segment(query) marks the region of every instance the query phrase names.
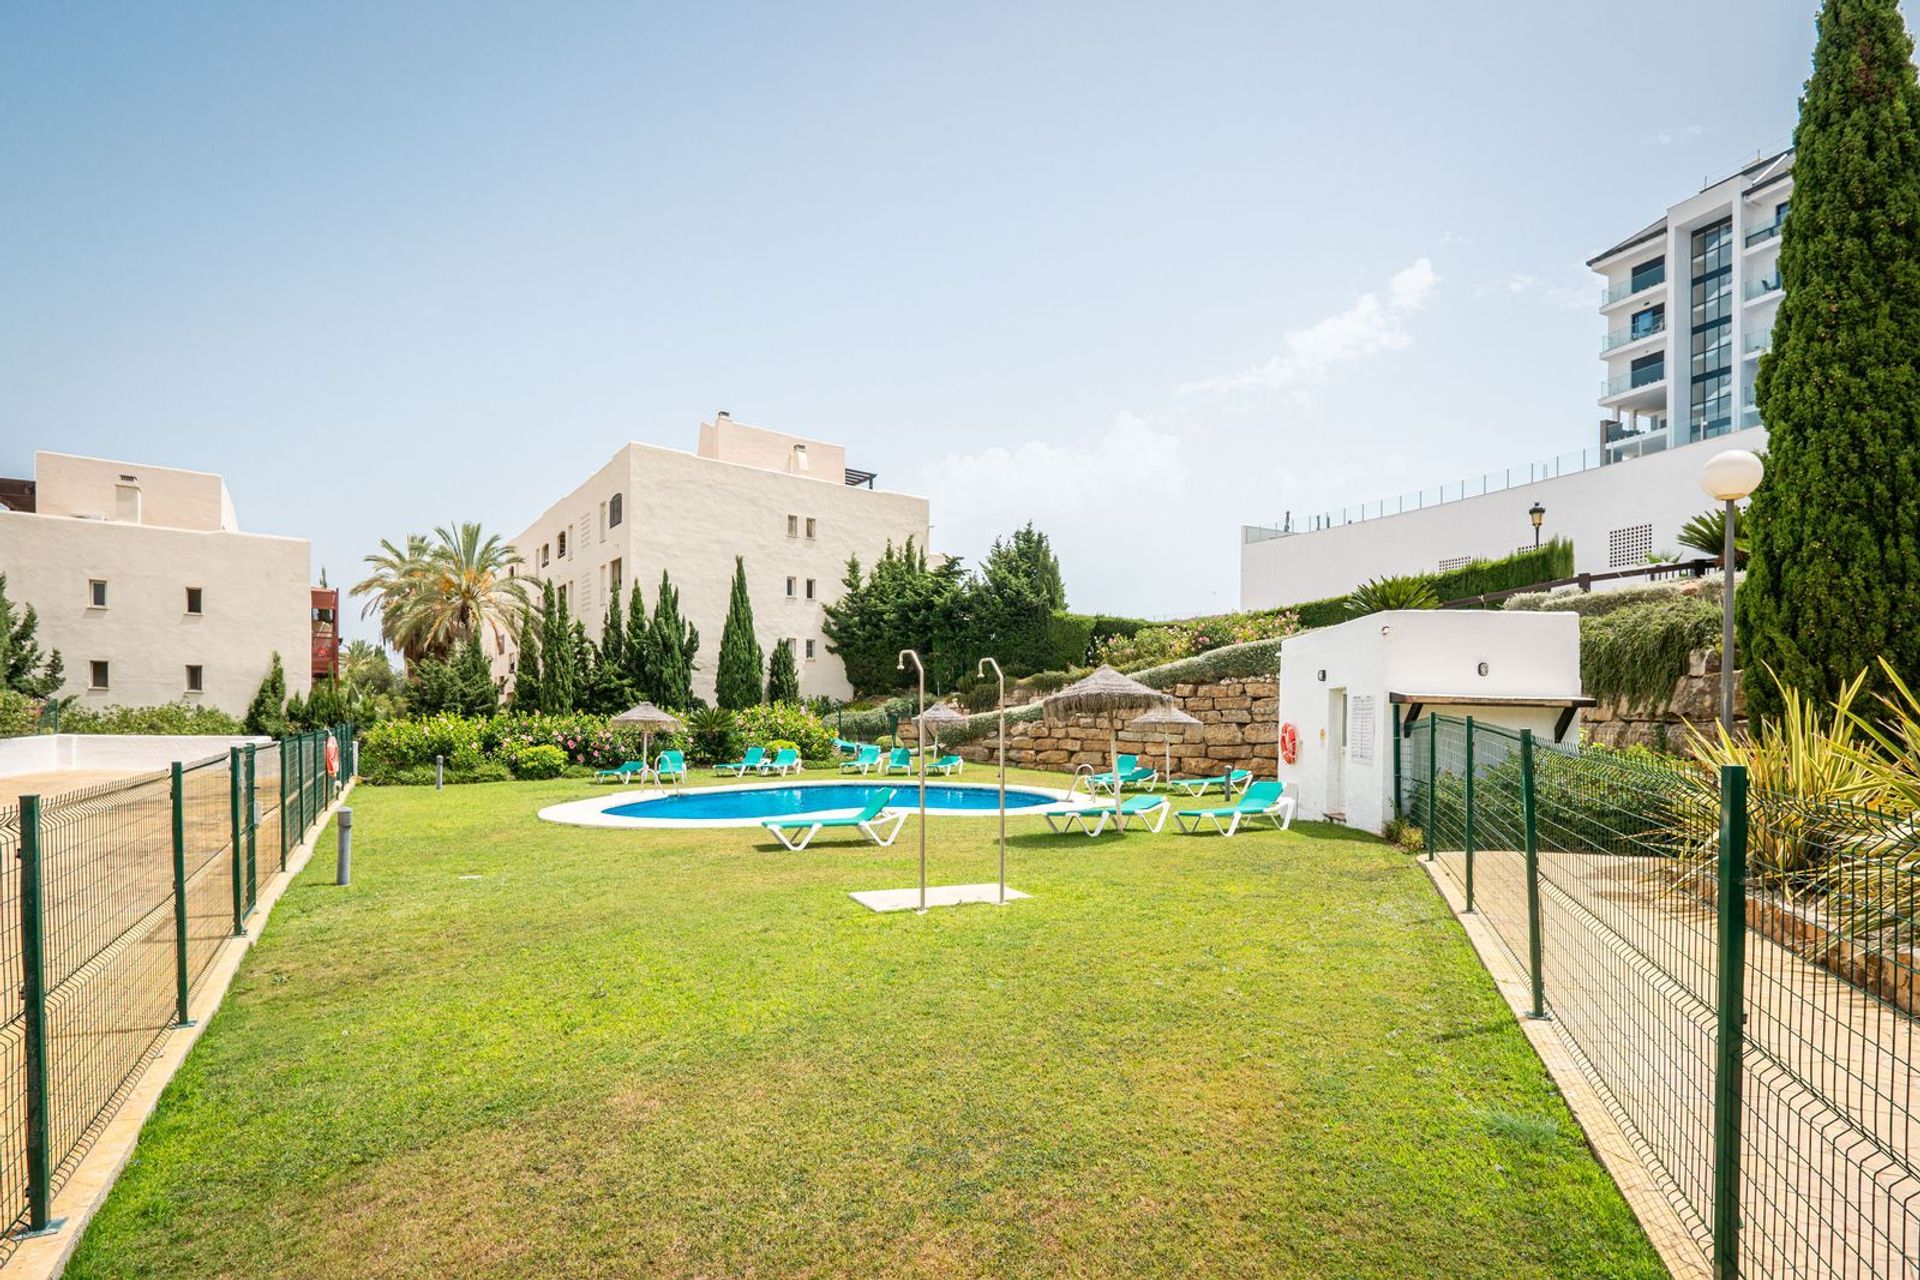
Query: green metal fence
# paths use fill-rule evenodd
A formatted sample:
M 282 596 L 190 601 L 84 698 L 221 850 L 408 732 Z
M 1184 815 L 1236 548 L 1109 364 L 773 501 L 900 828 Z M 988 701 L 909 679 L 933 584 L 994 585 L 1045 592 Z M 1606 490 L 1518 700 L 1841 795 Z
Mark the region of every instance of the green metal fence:
M 1859 1277 L 1920 1274 L 1920 1124 L 1915 1124 L 1914 1013 L 1919 1006 L 1920 834 L 1913 819 L 1748 790 L 1745 770 L 1657 764 L 1617 752 L 1562 746 L 1473 721 L 1430 715 L 1405 732 L 1395 799 L 1399 815 L 1423 827 L 1426 857 L 1530 980 L 1533 1014 L 1550 1020 L 1719 1276 Z
M 52 1196 L 120 1105 L 167 1031 L 185 1020 L 191 993 L 211 968 L 224 942 L 244 929 L 267 881 L 284 867 L 287 849 L 302 839 L 344 784 L 351 743 L 349 726 L 258 745 L 165 771 L 53 796 L 22 796 L 17 807 L 0 808 L 0 1221 L 10 1223 L 0 1260 L 20 1233 L 47 1229 Z M 325 767 L 327 741 L 338 744 L 341 770 L 330 775 Z

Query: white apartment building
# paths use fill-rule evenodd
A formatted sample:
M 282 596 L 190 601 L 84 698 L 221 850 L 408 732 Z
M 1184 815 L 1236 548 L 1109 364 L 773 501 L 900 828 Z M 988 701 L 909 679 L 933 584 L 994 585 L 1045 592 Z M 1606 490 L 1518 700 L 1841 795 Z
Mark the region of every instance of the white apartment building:
M 310 548 L 307 540 L 241 532 L 230 494 L 220 475 L 37 451 L 33 480 L 0 480 L 0 572 L 6 575 L 9 600 L 36 608 L 42 648 L 61 651 L 65 666 L 64 695 L 77 695 L 82 705 L 151 706 L 183 700 L 242 715 L 279 652 L 290 693 L 309 690 Z
M 1599 402 L 1603 412 L 1600 446 L 1610 463 L 1760 425 L 1753 393 L 1758 356 L 1767 348 L 1782 289 L 1778 260 L 1780 236 L 1793 184 L 1791 150 L 1761 158 L 1670 208 L 1663 216 L 1587 262 L 1604 280 L 1599 307 L 1606 326 L 1599 353 L 1606 369 Z
M 1779 238 L 1793 184 L 1791 151 L 1764 156 L 1672 207 L 1663 216 L 1588 261 L 1604 281 L 1599 307 L 1605 323 L 1600 356 L 1608 367 L 1599 402 L 1604 414 L 1595 446 L 1572 454 L 1279 524 L 1242 526 L 1241 608 L 1266 608 L 1339 596 L 1373 577 L 1447 571 L 1476 558 L 1498 558 L 1533 544 L 1532 508 L 1541 508 L 1541 533 L 1573 540 L 1576 573 L 1597 573 L 1643 565 L 1652 554 L 1675 551 L 1680 527 L 1711 505 L 1698 486 L 1699 471 L 1710 456 L 1728 447 L 1764 451 L 1766 435 L 1754 403 L 1754 378 L 1782 296 L 1778 262 Z
M 851 692 L 839 659 L 826 651 L 823 606 L 839 598 L 849 556 L 869 569 L 889 544 L 926 546 L 930 516 L 927 499 L 873 489 L 874 474 L 847 467 L 845 447 L 738 423 L 723 411 L 700 426 L 697 453 L 637 443 L 622 444 L 607 463 L 513 539 L 526 563 L 517 572 L 554 583 L 567 608 L 597 640 L 613 589 L 626 600 L 637 585 L 651 613 L 663 569 L 678 591 L 682 613 L 701 633 L 694 677 L 695 693 L 711 702 L 719 644 L 729 602 L 735 556 L 743 556 L 759 644 L 769 656 L 780 639 L 792 640 L 803 694 L 845 697 Z M 518 663 L 513 636 L 495 645 L 495 673 L 506 678 Z

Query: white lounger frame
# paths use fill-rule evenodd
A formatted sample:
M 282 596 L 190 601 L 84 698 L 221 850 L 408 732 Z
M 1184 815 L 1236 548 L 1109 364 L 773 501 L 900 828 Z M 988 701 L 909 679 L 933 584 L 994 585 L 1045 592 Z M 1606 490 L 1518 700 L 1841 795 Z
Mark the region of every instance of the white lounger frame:
M 853 827 L 837 826 L 831 829 L 857 829 L 879 847 L 891 847 L 909 815 L 906 810 L 883 809 L 878 815 Z M 788 835 L 788 828 L 796 829 L 808 819 L 802 817 L 786 821 L 785 827 L 769 825 L 762 828 L 772 833 L 789 851 L 803 851 L 817 834 L 827 828 L 824 822 L 816 821 L 807 826 L 796 841 Z M 879 829 L 890 821 L 892 825 L 883 838 Z
M 1284 831 L 1289 828 L 1295 812 L 1295 802 L 1292 796 L 1283 796 L 1273 804 L 1261 810 L 1236 810 L 1231 814 L 1227 823 L 1223 827 L 1219 814 L 1211 811 L 1197 812 L 1189 818 L 1180 812 L 1175 815 L 1176 825 L 1181 832 L 1191 834 L 1199 832 L 1203 822 L 1210 823 L 1214 831 L 1229 837 L 1236 833 L 1243 819 L 1249 820 L 1263 816 L 1272 820 L 1276 829 Z
M 1118 814 L 1111 806 L 1063 812 L 1047 812 L 1042 814 L 1051 829 L 1062 833 L 1072 831 L 1077 827 L 1090 837 L 1100 835 L 1112 820 L 1117 831 L 1124 831 L 1129 821 L 1137 822 L 1157 834 L 1162 830 L 1171 806 L 1163 796 L 1161 805 L 1144 811 Z M 1097 811 L 1098 821 L 1089 826 L 1087 819 Z

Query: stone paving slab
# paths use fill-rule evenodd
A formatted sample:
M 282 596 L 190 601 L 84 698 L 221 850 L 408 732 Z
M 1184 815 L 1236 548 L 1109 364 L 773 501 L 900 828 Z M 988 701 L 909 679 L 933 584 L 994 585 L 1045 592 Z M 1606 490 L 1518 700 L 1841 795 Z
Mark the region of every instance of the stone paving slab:
M 997 904 L 1000 889 L 996 882 L 982 884 L 928 886 L 925 899 L 927 908 L 973 904 Z M 918 887 L 854 892 L 848 896 L 874 912 L 890 912 L 919 909 L 920 897 Z M 1008 901 L 1029 898 L 1028 894 L 1008 888 L 1005 895 Z

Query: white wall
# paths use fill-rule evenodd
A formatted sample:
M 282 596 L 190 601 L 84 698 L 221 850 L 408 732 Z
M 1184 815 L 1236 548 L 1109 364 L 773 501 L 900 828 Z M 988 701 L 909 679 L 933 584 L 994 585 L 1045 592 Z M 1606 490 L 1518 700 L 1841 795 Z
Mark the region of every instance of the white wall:
M 930 508 L 924 497 L 845 486 L 836 470 L 833 482 L 636 443 L 626 445 L 584 484 L 552 506 L 514 540 L 529 565 L 520 572 L 568 583 L 570 610 L 597 640 L 607 607 L 611 561 L 620 560 L 623 606 L 637 583 L 650 613 L 655 606 L 661 571 L 666 569 L 680 596 L 681 612 L 701 633 L 693 688 L 710 701 L 736 555 L 744 556 L 758 639 L 768 657 L 780 638 L 793 638 L 803 694 L 843 697 L 850 692 L 840 660 L 827 652 L 822 626 L 824 605 L 839 598 L 849 555 L 869 569 L 888 544 L 926 546 Z M 504 677 L 516 656 L 513 636 L 491 646 L 496 674 Z M 623 494 L 624 520 L 617 528 L 603 526 L 601 510 L 615 493 Z M 564 561 L 552 554 L 544 571 L 537 563 L 543 546 L 555 551 L 560 530 L 568 531 L 569 554 Z M 788 516 L 796 517 L 798 534 L 788 535 Z M 806 599 L 807 579 L 814 580 L 815 599 Z M 795 595 L 787 598 L 785 582 L 795 578 Z M 814 659 L 805 656 L 808 639 L 814 640 Z M 806 536 L 807 519 L 814 520 L 814 536 Z
M 183 700 L 243 714 L 278 651 L 290 692 L 306 693 L 310 685 L 309 545 L 305 540 L 235 532 L 187 530 L 58 516 L 0 511 L 0 570 L 7 574 L 9 599 L 34 606 L 39 617 L 38 638 L 44 649 L 59 649 L 65 662 L 64 694 L 78 694 L 82 706 L 154 706 Z M 90 689 L 90 661 L 109 662 L 109 687 Z M 88 582 L 95 578 L 107 581 L 107 608 L 92 608 Z M 201 587 L 203 613 L 186 613 L 186 589 Z M 203 668 L 203 692 L 187 690 L 187 664 Z
M 1391 814 L 1394 740 L 1393 693 L 1493 697 L 1574 697 L 1580 695 L 1578 616 L 1571 613 L 1425 610 L 1384 612 L 1284 640 L 1280 673 L 1280 716 L 1296 727 L 1301 749 L 1293 765 L 1282 761 L 1279 774 L 1298 803 L 1300 817 L 1318 819 L 1330 812 L 1344 813 L 1347 825 L 1378 832 Z M 1466 716 L 1516 729 L 1529 728 L 1549 739 L 1562 709 L 1470 704 L 1428 705 L 1421 713 Z M 1346 746 L 1342 749 L 1333 715 L 1343 691 L 1348 709 Z M 1567 734 L 1577 733 L 1577 714 Z
M 1698 485 L 1701 468 L 1715 453 L 1734 448 L 1764 451 L 1766 433 L 1756 428 L 1625 462 L 1406 513 L 1241 545 L 1241 607 L 1248 609 L 1294 604 L 1345 594 L 1366 580 L 1379 576 L 1437 572 L 1443 560 L 1464 556 L 1498 558 L 1533 542 L 1528 510 L 1536 501 L 1546 509 L 1542 538 L 1567 537 L 1574 542 L 1575 572 L 1605 572 L 1609 565 L 1610 534 L 1650 524 L 1653 551 L 1676 551 L 1679 528 L 1713 505 Z
M 271 739 L 263 737 L 200 735 L 89 735 L 53 734 L 0 739 L 0 778 L 54 770 L 116 770 L 134 774 L 165 769 L 175 762 L 193 762 L 226 752 L 234 746 L 270 744 Z

